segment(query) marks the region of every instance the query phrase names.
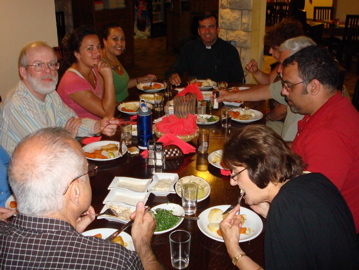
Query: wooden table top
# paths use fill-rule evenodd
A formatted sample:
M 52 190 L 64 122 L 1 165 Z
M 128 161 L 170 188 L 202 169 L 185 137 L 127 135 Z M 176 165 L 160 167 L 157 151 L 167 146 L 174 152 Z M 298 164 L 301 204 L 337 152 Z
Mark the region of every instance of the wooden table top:
M 233 204 L 237 201 L 239 194 L 239 188 L 230 186 L 229 176 L 222 176 L 219 169 L 209 164 L 207 171 L 198 171 L 196 168 L 196 161 L 199 156 L 195 153 L 186 155 L 184 159 L 171 162 L 162 172 L 166 172 L 177 173 L 180 178 L 189 175 L 195 175 L 203 178 L 211 185 L 211 192 L 209 197 L 197 205 L 197 216 L 206 209 L 213 206 L 227 204 Z M 107 188 L 115 176 L 125 176 L 139 178 L 151 178 L 153 173 L 153 169 L 147 167 L 145 159 L 140 155 L 131 155 L 127 153 L 125 156 L 115 160 L 106 162 L 101 162 L 98 173 L 95 177 L 91 178 L 92 194 L 92 204 L 96 212 L 100 212 L 103 207 L 103 201 L 109 191 Z M 185 219 L 177 229 L 183 229 L 190 232 L 192 237 L 191 244 L 190 262 L 187 269 L 237 269 L 232 263 L 226 250 L 225 244 L 211 239 L 204 235 L 197 226 L 197 222 Z M 226 139 L 243 125 L 239 123 L 232 121 L 232 127 L 227 130 L 221 127 L 221 123 L 219 122 L 213 125 L 202 127 L 210 130 L 209 153 L 222 148 Z M 154 252 L 161 264 L 167 269 L 173 269 L 171 265 L 169 243 L 169 233 L 159 234 L 152 237 L 152 247 Z M 264 265 L 264 255 L 263 251 L 264 233 L 262 232 L 257 238 L 240 244 L 245 253 L 262 266 Z M 169 202 L 181 204 L 181 198 L 176 194 L 171 194 L 164 197 L 160 197 L 150 194 L 147 204 L 151 207 L 159 204 Z M 91 224 L 88 229 L 101 228 L 116 228 L 121 227 L 122 223 L 110 222 L 104 219 L 98 219 Z M 265 112 L 265 102 L 248 102 L 243 105 Z M 128 100 L 138 100 L 139 94 L 144 93 L 132 88 Z M 114 137 L 103 139 L 109 139 L 119 141 L 120 134 L 119 129 Z M 121 114 L 120 118 L 128 119 L 127 115 Z M 264 118 L 254 123 L 265 123 Z M 190 143 L 196 146 L 196 138 Z M 214 110 L 213 113 L 218 115 L 218 110 Z M 246 207 L 244 200 L 242 200 L 242 205 Z M 130 235 L 130 228 L 126 230 Z

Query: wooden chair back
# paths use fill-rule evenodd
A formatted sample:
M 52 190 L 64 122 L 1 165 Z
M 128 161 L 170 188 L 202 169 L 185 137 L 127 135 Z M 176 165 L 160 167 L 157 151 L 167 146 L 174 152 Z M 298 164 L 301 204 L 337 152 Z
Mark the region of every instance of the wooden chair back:
M 333 20 L 333 7 L 314 7 L 314 11 L 313 18 L 314 21 L 329 21 Z

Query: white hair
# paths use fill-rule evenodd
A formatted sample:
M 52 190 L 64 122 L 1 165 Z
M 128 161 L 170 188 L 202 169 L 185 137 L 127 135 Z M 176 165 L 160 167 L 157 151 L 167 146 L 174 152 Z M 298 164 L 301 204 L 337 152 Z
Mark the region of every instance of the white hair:
M 312 45 L 316 45 L 316 43 L 310 38 L 306 36 L 297 36 L 299 37 L 292 38 L 287 40 L 281 44 L 279 48 L 279 52 L 282 52 L 288 50 L 290 51 L 290 56 L 304 48 L 305 48 Z
M 87 163 L 85 158 L 77 148 L 73 148 L 75 140 L 68 131 L 62 128 L 57 127 L 55 128 L 46 128 L 29 135 L 22 140 L 15 149 L 9 167 L 9 182 L 15 195 L 17 202 L 17 208 L 20 213 L 31 216 L 42 216 L 58 212 L 62 209 L 64 197 L 63 193 L 72 180 L 83 173 L 84 168 Z

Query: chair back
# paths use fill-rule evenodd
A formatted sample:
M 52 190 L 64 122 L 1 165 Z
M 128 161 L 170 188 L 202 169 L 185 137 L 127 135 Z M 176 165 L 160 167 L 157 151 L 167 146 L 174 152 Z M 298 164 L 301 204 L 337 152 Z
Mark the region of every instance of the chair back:
M 359 15 L 347 15 L 346 18 L 344 33 L 343 37 L 343 41 L 351 42 L 352 44 L 352 46 L 354 46 L 358 45 L 359 39 Z
M 314 11 L 313 20 L 316 21 L 329 21 L 333 20 L 333 7 L 314 7 Z

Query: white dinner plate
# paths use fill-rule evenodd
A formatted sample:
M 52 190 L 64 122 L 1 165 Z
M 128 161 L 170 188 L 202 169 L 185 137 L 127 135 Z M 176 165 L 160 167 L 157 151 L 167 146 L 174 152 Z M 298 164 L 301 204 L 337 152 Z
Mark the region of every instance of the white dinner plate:
M 140 83 L 136 85 L 137 89 L 138 89 L 147 93 L 155 93 L 160 91 L 164 89 L 165 89 L 165 85 L 163 83 L 155 82 L 150 83 L 150 82 L 148 83 Z M 162 87 L 155 89 L 151 89 L 145 90 L 144 91 L 143 86 L 150 86 L 152 83 L 152 86 L 156 84 L 158 84 Z
M 175 189 L 174 188 L 174 184 L 178 181 L 179 177 L 177 173 L 155 173 L 153 176 L 153 180 L 149 187 L 148 188 L 148 192 L 152 193 L 157 196 L 166 196 L 171 193 L 176 193 Z M 153 190 L 154 186 L 160 181 L 164 179 L 170 179 L 171 181 L 171 183 L 168 190 L 164 191 L 161 191 Z
M 233 106 L 239 107 L 242 103 L 243 105 L 243 101 L 233 101 L 231 102 L 227 101 L 223 101 L 224 105 Z M 237 92 L 242 90 L 249 89 L 249 87 L 232 87 L 228 88 L 228 91 L 233 92 Z
M 218 122 L 220 118 L 218 116 L 205 114 L 200 114 L 198 115 L 197 116 L 197 125 L 210 125 L 214 124 Z M 211 118 L 212 117 L 216 120 L 208 122 L 210 121 L 206 120 L 210 118 Z M 200 118 L 205 120 L 205 122 L 199 121 L 199 117 Z
M 212 85 L 210 86 L 199 86 L 200 90 L 207 90 L 212 89 L 212 88 L 217 86 L 217 83 L 213 81 L 211 81 Z M 202 83 L 207 80 L 197 80 L 197 82 L 202 82 Z
M 136 204 L 140 201 L 142 201 L 145 205 L 150 194 L 147 192 L 142 192 L 144 193 L 139 192 L 135 192 L 127 189 L 115 188 L 116 189 L 111 189 L 107 196 L 106 197 L 103 202 L 105 204 L 110 202 L 113 203 L 124 203 L 124 204 L 136 206 Z
M 154 207 L 153 207 L 151 211 L 158 209 L 161 209 L 172 210 L 172 214 L 184 216 L 185 214 L 183 207 L 177 204 L 171 203 L 165 203 L 163 204 L 158 205 Z M 173 226 L 170 228 L 166 230 L 160 231 L 156 231 L 155 230 L 154 235 L 157 235 L 165 233 L 170 231 L 178 227 L 182 222 L 184 218 L 180 218 L 178 222 Z
M 95 151 L 93 150 L 98 150 L 102 148 L 100 147 L 109 144 L 115 144 L 118 146 L 119 146 L 119 142 L 117 141 L 108 141 L 104 140 L 106 141 L 100 141 L 96 142 L 83 146 L 83 151 L 85 152 L 92 153 Z M 98 161 L 103 162 L 113 160 L 121 157 L 126 154 L 127 150 L 127 146 L 124 144 L 122 144 L 122 156 L 120 155 L 116 156 L 113 158 L 103 159 L 91 158 L 87 157 L 88 160 Z
M 143 179 L 127 177 L 114 177 L 113 181 L 111 183 L 108 188 L 109 189 L 119 188 L 131 190 L 137 192 L 146 192 L 149 185 L 152 179 Z
M 101 213 L 105 212 L 110 206 L 111 204 L 115 206 L 116 207 L 121 207 L 121 209 L 125 209 L 131 213 L 133 213 L 136 209 L 136 207 L 132 205 L 129 205 L 121 203 L 106 203 L 100 212 Z M 109 221 L 111 221 L 123 223 L 127 223 L 130 219 L 129 217 L 127 218 L 119 216 L 107 215 L 100 215 L 102 216 L 98 216 L 97 219 L 105 219 Z
M 12 194 L 6 201 L 5 204 L 5 208 L 12 209 L 16 209 L 16 207 L 11 207 L 10 204 L 12 201 L 16 202 L 15 198 Z
M 142 94 L 138 97 L 140 97 L 140 99 L 142 99 L 151 104 L 154 104 L 154 94 Z
M 221 166 L 221 162 L 223 153 L 223 150 L 221 149 L 219 150 L 217 150 L 210 153 L 208 157 L 208 160 L 210 164 L 219 169 L 226 169 Z
M 227 91 L 234 92 L 235 92 L 248 89 L 251 87 L 231 87 L 227 89 L 229 90 Z
M 254 116 L 251 119 L 247 120 L 239 120 L 241 119 L 232 118 L 232 120 L 240 123 L 249 123 L 257 121 L 263 118 L 263 113 L 259 111 L 252 109 L 249 110 L 253 112 L 254 112 Z M 232 111 L 237 111 L 242 109 L 240 108 L 236 109 L 232 109 Z
M 134 101 L 130 102 L 125 102 L 118 105 L 118 107 L 117 107 L 120 112 L 130 115 L 137 115 L 140 102 L 138 101 Z M 152 109 L 152 104 L 146 102 L 147 106 L 151 109 Z M 131 111 L 125 111 L 124 108 L 127 108 L 133 110 Z
M 192 175 L 190 176 L 182 177 L 181 180 L 180 178 L 176 184 L 175 190 L 176 188 L 176 192 L 181 198 L 181 194 L 182 184 L 185 183 L 192 182 L 196 183 L 199 187 L 198 192 L 197 201 L 200 202 L 204 200 L 210 195 L 211 189 L 210 185 L 209 184 L 206 180 L 202 178 L 197 176 Z
M 116 229 L 110 228 L 97 228 L 99 229 L 94 229 L 83 232 L 82 235 L 87 236 L 93 236 L 99 234 L 101 234 L 102 235 L 102 239 L 106 239 L 109 236 L 116 231 Z M 128 250 L 135 251 L 135 248 L 133 244 L 133 240 L 131 236 L 127 233 L 125 232 L 121 232 L 120 235 L 122 238 L 125 244 L 125 246 Z
M 263 228 L 263 223 L 259 216 L 253 211 L 244 207 L 240 207 L 240 213 L 246 215 L 246 219 L 242 227 L 246 227 L 251 232 L 248 234 L 241 234 L 239 242 L 243 242 L 251 240 L 257 237 L 261 232 Z M 199 215 L 199 219 L 197 222 L 198 227 L 201 231 L 204 234 L 208 237 L 212 239 L 220 242 L 224 242 L 223 238 L 216 233 L 209 230 L 208 227 L 209 222 L 208 217 L 209 212 L 213 209 L 217 208 L 224 211 L 231 205 L 220 205 L 218 206 L 214 206 L 209 208 L 205 210 Z M 218 220 L 218 224 L 219 222 L 222 220 Z

